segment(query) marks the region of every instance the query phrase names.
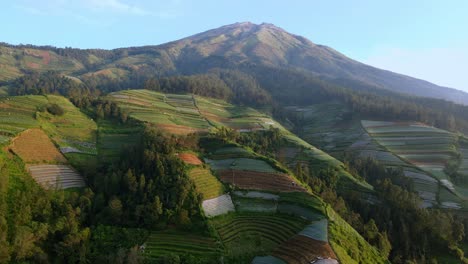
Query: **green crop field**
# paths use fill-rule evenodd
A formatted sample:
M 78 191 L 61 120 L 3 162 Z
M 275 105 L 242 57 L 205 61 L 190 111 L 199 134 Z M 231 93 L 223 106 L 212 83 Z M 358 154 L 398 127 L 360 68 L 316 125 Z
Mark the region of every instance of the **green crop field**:
M 271 251 L 278 245 L 291 237 L 302 229 L 308 223 L 300 218 L 283 215 L 264 215 L 260 214 L 232 215 L 233 214 L 214 218 L 210 221 L 217 231 L 226 249 L 228 255 L 260 254 L 267 254 Z
M 154 258 L 159 256 L 171 254 L 182 254 L 195 255 L 201 257 L 213 258 L 221 254 L 222 250 L 221 246 L 216 241 L 214 238 L 206 236 L 196 235 L 192 233 L 172 230 L 168 230 L 162 231 L 151 232 L 145 244 L 146 248 L 145 249 L 144 255 L 150 258 Z
M 100 120 L 98 123 L 98 127 L 97 148 L 99 156 L 103 161 L 112 161 L 118 159 L 122 151 L 127 148 L 134 146 L 140 140 L 140 136 L 142 132 L 142 127 L 133 125 L 123 125 L 116 122 L 109 121 L 105 120 Z
M 199 168 L 192 168 L 189 172 L 190 178 L 194 181 L 197 191 L 203 195 L 203 200 L 205 200 L 217 197 L 224 193 L 224 188 L 221 182 L 213 175 L 211 173 L 209 169 Z
M 207 159 L 206 162 L 215 170 L 231 170 L 229 169 L 238 170 L 243 170 L 263 172 L 274 173 L 279 171 L 274 169 L 271 165 L 266 162 L 262 160 L 257 159 L 237 158 L 230 159 L 214 160 Z
M 233 200 L 236 207 L 236 211 L 239 212 L 257 212 L 272 213 L 276 213 L 277 211 L 278 202 L 274 200 L 260 199 L 245 198 L 234 196 L 233 195 Z

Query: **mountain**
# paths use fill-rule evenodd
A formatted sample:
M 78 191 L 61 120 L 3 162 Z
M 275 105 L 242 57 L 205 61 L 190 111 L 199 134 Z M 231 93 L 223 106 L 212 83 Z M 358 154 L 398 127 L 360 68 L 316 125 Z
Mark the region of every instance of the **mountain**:
M 0 80 L 10 80 L 21 75 L 25 72 L 34 71 L 57 70 L 76 77 L 104 76 L 110 79 L 131 75 L 147 76 L 156 72 L 158 76 L 165 75 L 202 73 L 214 68 L 236 68 L 247 65 L 297 70 L 328 82 L 356 89 L 386 90 L 411 95 L 443 99 L 462 104 L 468 104 L 468 93 L 458 90 L 440 86 L 418 79 L 369 66 L 351 59 L 329 47 L 315 44 L 306 38 L 289 33 L 282 29 L 271 24 L 264 23 L 259 25 L 248 22 L 244 22 L 224 26 L 175 41 L 155 46 L 134 47 L 111 50 L 84 50 L 67 48 L 63 49 L 47 47 L 0 45 Z
M 237 63 L 247 62 L 277 67 L 288 67 L 303 70 L 330 81 L 342 84 L 351 81 L 357 85 L 375 86 L 375 88 L 381 88 L 412 95 L 445 99 L 459 103 L 468 104 L 468 94 L 459 90 L 438 86 L 429 82 L 369 66 L 351 59 L 329 47 L 315 44 L 306 38 L 289 33 L 282 29 L 271 24 L 262 24 L 258 25 L 246 22 L 228 25 L 160 46 L 159 48 L 173 55 L 176 61 L 200 61 L 209 57 L 216 56 L 227 58 Z

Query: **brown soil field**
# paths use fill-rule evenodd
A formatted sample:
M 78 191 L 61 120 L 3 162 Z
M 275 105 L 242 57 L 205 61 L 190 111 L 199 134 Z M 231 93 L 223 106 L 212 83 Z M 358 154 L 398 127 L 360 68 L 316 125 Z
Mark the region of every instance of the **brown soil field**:
M 169 124 L 157 124 L 157 127 L 161 128 L 164 131 L 172 134 L 181 135 L 185 135 L 193 133 L 204 132 L 208 132 L 208 130 L 206 129 L 195 129 L 190 127 L 177 125 Z
M 26 163 L 47 163 L 51 162 L 60 163 L 66 163 L 67 161 L 63 155 L 59 151 L 55 146 L 47 135 L 40 129 L 28 129 L 20 134 L 15 138 L 9 148 L 16 154 Z
M 202 162 L 196 155 L 189 153 L 181 153 L 177 155 L 179 156 L 179 158 L 183 160 L 185 163 L 193 165 L 201 165 L 202 163 Z
M 285 174 L 277 173 L 269 173 L 249 171 L 231 170 L 224 170 L 219 172 L 220 180 L 234 185 L 240 188 L 247 189 L 253 189 L 266 190 L 288 192 L 302 192 L 306 190 L 302 186 L 298 185 L 296 181 L 291 177 Z
M 50 54 L 48 51 L 42 51 L 41 53 L 42 61 L 44 65 L 48 65 L 49 64 L 51 59 Z
M 290 239 L 279 246 L 278 248 L 273 251 L 272 255 L 281 259 L 290 264 L 307 264 L 311 262 L 320 258 L 328 258 L 337 259 L 337 258 L 330 245 L 326 242 L 315 240 L 305 236 L 300 235 L 296 235 Z

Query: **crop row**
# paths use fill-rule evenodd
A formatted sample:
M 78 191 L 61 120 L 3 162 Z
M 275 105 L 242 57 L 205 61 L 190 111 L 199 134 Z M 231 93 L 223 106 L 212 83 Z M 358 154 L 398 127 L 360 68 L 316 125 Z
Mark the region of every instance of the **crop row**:
M 201 193 L 204 199 L 209 199 L 220 196 L 224 193 L 224 189 L 222 184 L 218 180 L 208 169 L 198 168 L 192 168 L 189 173 L 190 178 L 194 181 L 197 191 Z
M 189 254 L 198 256 L 219 254 L 220 249 L 215 240 L 212 237 L 198 236 L 191 233 L 161 231 L 163 232 L 152 232 L 145 244 L 145 255 L 151 257 L 155 257 L 172 253 L 181 254 Z

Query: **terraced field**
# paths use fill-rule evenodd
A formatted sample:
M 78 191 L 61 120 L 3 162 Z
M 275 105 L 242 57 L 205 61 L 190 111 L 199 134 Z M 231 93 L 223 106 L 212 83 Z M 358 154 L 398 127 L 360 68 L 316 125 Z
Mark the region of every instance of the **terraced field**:
M 302 235 L 296 235 L 284 243 L 278 248 L 273 251 L 272 256 L 279 258 L 290 264 L 296 264 L 313 263 L 318 260 L 323 259 L 337 259 L 337 257 L 328 243 L 310 238 Z
M 165 131 L 174 134 L 185 134 L 197 132 L 207 132 L 211 126 L 208 122 L 199 112 L 191 95 L 168 95 L 146 90 L 132 90 L 130 91 L 121 91 L 110 95 L 109 98 L 119 104 L 119 107 L 128 113 L 130 117 L 145 122 L 153 123 Z
M 142 132 L 142 127 L 133 125 L 123 125 L 115 122 L 100 120 L 98 125 L 99 125 L 98 131 L 97 144 L 98 153 L 101 160 L 105 162 L 114 161 L 119 158 L 122 151 L 127 148 L 134 146 L 140 140 L 140 136 Z
M 229 213 L 230 212 L 234 212 L 235 208 L 230 195 L 229 194 L 225 194 L 217 197 L 202 201 L 202 207 L 206 217 L 213 217 Z
M 219 196 L 224 193 L 224 188 L 221 182 L 213 175 L 211 173 L 209 169 L 201 168 L 192 168 L 189 172 L 189 177 L 194 181 L 197 191 L 203 195 L 203 200 L 211 199 Z
M 191 153 L 179 153 L 178 155 L 180 159 L 184 161 L 186 163 L 192 165 L 201 165 L 202 163 L 202 161 L 195 155 Z
M 278 245 L 285 241 L 301 230 L 305 226 L 306 222 L 299 218 L 282 215 L 241 215 L 228 215 L 212 219 L 211 222 L 214 226 L 219 234 L 222 241 L 226 248 L 230 250 L 229 254 L 233 255 L 238 254 L 270 252 Z
M 0 99 L 0 135 L 2 135 L 3 142 L 8 141 L 19 133 L 29 128 L 39 127 L 39 123 L 34 116 L 39 106 L 47 104 L 48 102 L 47 98 L 43 96 L 19 96 L 17 97 L 8 97 Z
M 82 176 L 77 173 L 74 169 L 67 165 L 31 165 L 27 167 L 27 168 L 30 173 L 35 180 L 42 186 L 47 189 L 59 189 L 76 188 L 80 188 L 85 187 L 85 183 Z
M 146 122 L 154 123 L 159 127 L 167 132 L 175 134 L 185 134 L 197 132 L 207 132 L 212 128 L 220 126 L 226 126 L 241 132 L 245 132 L 255 130 L 262 130 L 271 126 L 276 126 L 280 127 L 280 125 L 267 116 L 251 108 L 235 106 L 219 100 L 192 95 L 166 94 L 145 90 L 132 90 L 128 91 L 121 91 L 110 95 L 108 98 L 118 103 L 120 108 L 124 109 L 133 118 Z
M 221 159 L 217 160 L 205 159 L 206 163 L 210 165 L 213 170 L 227 170 L 252 171 L 270 173 L 276 173 L 277 171 L 271 165 L 264 161 L 259 159 L 241 158 L 232 158 L 228 159 Z
M 48 95 L 47 98 L 50 104 L 59 104 L 64 110 L 64 114 L 59 116 L 52 115 L 46 112 L 42 112 L 36 113 L 36 116 L 41 123 L 41 128 L 44 129 L 65 153 L 81 153 L 95 155 L 97 154 L 96 142 L 97 126 L 93 120 L 84 114 L 78 109 L 67 99 L 60 96 Z
M 92 154 L 96 154 L 95 142 L 96 138 L 96 126 L 95 122 L 82 113 L 66 99 L 60 96 L 49 95 L 45 96 L 21 96 L 7 97 L 0 99 L 0 141 L 6 142 L 24 130 L 31 128 L 42 128 L 51 138 L 55 142 L 62 148 L 70 147 L 78 151 Z M 60 116 L 55 116 L 49 113 L 45 109 L 48 104 L 59 104 L 64 110 L 64 114 Z
M 144 255 L 150 258 L 157 258 L 155 257 L 171 254 L 187 254 L 211 258 L 221 254 L 222 249 L 215 239 L 211 237 L 196 235 L 192 233 L 172 230 L 165 230 L 167 231 L 153 232 L 151 233 L 148 239 L 145 243 L 145 248 Z
M 252 171 L 236 170 L 219 170 L 218 173 L 220 178 L 223 182 L 231 184 L 239 188 L 244 189 L 251 189 L 276 191 L 291 192 L 297 191 L 302 192 L 306 189 L 300 185 L 294 178 L 286 174 L 278 173 L 269 173 Z
M 455 145 L 457 139 L 455 135 L 443 130 L 417 123 L 405 123 L 369 121 L 362 121 L 362 125 L 371 136 L 380 144 L 397 155 L 402 159 L 426 171 L 440 180 L 448 178 L 443 171 L 449 160 L 452 159 L 456 150 Z
M 441 207 L 456 208 L 461 208 L 461 199 L 468 198 L 466 189 L 460 186 L 454 185 L 451 180 L 445 173 L 445 169 L 450 160 L 455 160 L 457 150 L 456 146 L 458 139 L 456 135 L 444 130 L 439 129 L 419 123 L 399 122 L 362 121 L 362 125 L 375 140 L 389 151 L 395 154 L 402 160 L 407 162 L 420 170 L 419 172 L 414 170 L 405 170 L 405 174 L 414 179 L 417 190 L 427 206 L 434 203 L 437 196 Z M 437 193 L 438 184 L 429 178 L 428 176 L 436 179 L 441 186 L 453 194 Z M 463 170 L 463 158 L 460 169 Z M 461 153 L 463 157 L 463 149 Z

